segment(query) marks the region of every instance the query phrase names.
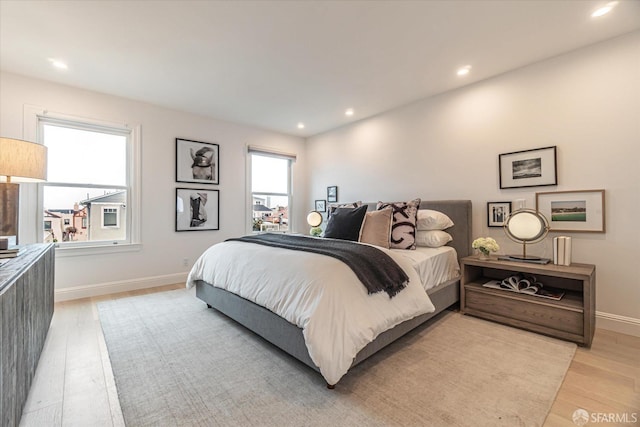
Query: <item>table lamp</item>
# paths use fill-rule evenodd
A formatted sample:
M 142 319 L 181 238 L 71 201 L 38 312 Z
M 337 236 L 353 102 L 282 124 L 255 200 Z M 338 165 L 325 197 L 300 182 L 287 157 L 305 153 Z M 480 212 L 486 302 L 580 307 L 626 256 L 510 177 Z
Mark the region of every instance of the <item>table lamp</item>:
M 47 177 L 47 147 L 41 144 L 20 140 L 0 137 L 0 182 L 0 219 L 0 236 L 16 236 L 16 245 L 18 241 L 19 207 L 19 182 L 32 182 L 45 181 Z
M 310 230 L 310 235 L 318 237 L 322 233 L 322 229 L 320 227 L 323 221 L 323 217 L 321 213 L 317 211 L 311 211 L 307 217 L 307 223 L 312 227 Z

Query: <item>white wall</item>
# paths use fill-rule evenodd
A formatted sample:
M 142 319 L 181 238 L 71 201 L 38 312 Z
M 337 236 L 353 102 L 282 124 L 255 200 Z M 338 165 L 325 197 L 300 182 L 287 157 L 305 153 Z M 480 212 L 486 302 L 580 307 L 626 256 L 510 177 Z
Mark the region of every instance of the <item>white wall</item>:
M 121 98 L 78 89 L 8 73 L 0 73 L 0 135 L 6 137 L 23 138 L 23 110 L 25 105 L 34 105 L 50 111 L 105 121 L 141 126 L 142 142 L 142 210 L 141 233 L 142 247 L 140 251 L 90 256 L 56 256 L 56 289 L 58 299 L 63 299 L 176 282 L 185 280 L 188 267 L 182 266 L 183 258 L 188 258 L 190 265 L 211 244 L 245 233 L 246 203 L 245 175 L 246 145 L 250 144 L 296 154 L 298 159 L 294 166 L 294 190 L 298 196 L 294 201 L 295 221 L 300 230 L 306 230 L 306 191 L 304 139 L 154 106 Z M 220 231 L 175 232 L 175 188 L 191 186 L 175 182 L 175 137 L 220 143 L 220 185 L 205 187 L 220 190 Z M 34 236 L 36 211 L 35 202 L 29 191 L 22 191 L 21 204 L 21 236 Z M 31 243 L 23 239 L 22 243 Z
M 501 229 L 487 228 L 486 202 L 491 201 L 511 201 L 524 197 L 528 207 L 535 207 L 535 191 L 606 189 L 606 234 L 562 233 L 573 236 L 573 261 L 597 264 L 597 297 L 598 325 L 637 334 L 640 328 L 640 227 L 637 222 L 640 203 L 640 32 L 582 49 L 450 92 L 433 97 L 307 140 L 307 154 L 309 161 L 309 198 L 324 199 L 327 185 L 339 186 L 339 201 L 407 200 L 416 197 L 428 199 L 469 199 L 473 201 L 473 236 L 494 236 L 503 247 L 502 253 L 518 253 L 522 249 L 505 237 Z M 553 145 L 558 147 L 558 186 L 499 190 L 498 154 Z M 548 240 L 530 247 L 531 254 L 551 256 L 551 237 L 560 233 L 551 233 Z

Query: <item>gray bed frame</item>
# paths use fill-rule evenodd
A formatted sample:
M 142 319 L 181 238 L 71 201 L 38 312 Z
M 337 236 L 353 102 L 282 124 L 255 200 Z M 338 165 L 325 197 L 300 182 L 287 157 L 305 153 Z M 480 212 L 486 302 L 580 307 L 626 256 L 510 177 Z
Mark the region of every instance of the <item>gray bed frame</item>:
M 217 288 L 199 279 L 196 283 L 196 296 L 205 302 L 210 308 L 214 308 L 252 331 L 317 371 L 320 371 L 309 356 L 303 337 L 302 329 L 265 308 L 225 290 Z M 415 328 L 459 301 L 459 278 L 439 285 L 429 290 L 428 293 L 436 309 L 434 313 L 427 313 L 404 322 L 381 334 L 358 353 L 351 366 L 353 367 Z M 459 259 L 472 253 L 471 242 L 472 205 L 470 200 L 447 200 L 443 201 L 423 201 L 419 208 L 438 210 L 448 215 L 455 225 L 446 231 L 452 235 L 453 241 L 449 244 L 456 249 Z M 375 204 L 368 202 L 369 210 L 375 209 Z M 328 384 L 328 388 L 333 388 L 334 384 Z

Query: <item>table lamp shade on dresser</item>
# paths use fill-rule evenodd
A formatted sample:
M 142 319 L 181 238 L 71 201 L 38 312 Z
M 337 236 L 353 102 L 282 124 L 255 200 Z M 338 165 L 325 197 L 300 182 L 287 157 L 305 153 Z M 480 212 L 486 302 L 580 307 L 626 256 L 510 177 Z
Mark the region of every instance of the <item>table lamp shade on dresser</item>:
M 22 140 L 0 137 L 0 236 L 16 236 L 16 244 L 18 240 L 19 210 L 19 182 L 32 182 L 45 181 L 47 177 L 47 146 Z

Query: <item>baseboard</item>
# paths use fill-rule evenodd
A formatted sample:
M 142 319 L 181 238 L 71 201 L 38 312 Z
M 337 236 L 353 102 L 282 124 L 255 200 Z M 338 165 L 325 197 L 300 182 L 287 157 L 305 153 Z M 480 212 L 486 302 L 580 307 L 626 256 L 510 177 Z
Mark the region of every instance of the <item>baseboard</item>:
M 57 302 L 104 295 L 116 293 L 149 288 L 178 283 L 186 283 L 188 273 L 184 272 L 160 276 L 146 277 L 144 278 L 104 283 L 92 285 L 86 285 L 74 287 L 55 289 L 55 301 Z
M 596 311 L 596 328 L 600 328 L 622 333 L 635 336 L 640 337 L 640 319 Z

